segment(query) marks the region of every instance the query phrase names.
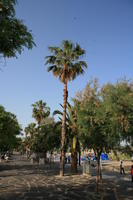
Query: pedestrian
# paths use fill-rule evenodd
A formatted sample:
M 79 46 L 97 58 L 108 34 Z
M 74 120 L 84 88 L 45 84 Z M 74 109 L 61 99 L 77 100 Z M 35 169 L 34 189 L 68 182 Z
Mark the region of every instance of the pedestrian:
M 131 167 L 131 181 L 133 184 L 133 164 Z
M 68 163 L 70 163 L 71 157 L 70 159 L 70 155 L 68 155 Z
M 123 165 L 123 161 L 121 161 L 120 166 L 120 174 L 125 174 L 125 171 Z

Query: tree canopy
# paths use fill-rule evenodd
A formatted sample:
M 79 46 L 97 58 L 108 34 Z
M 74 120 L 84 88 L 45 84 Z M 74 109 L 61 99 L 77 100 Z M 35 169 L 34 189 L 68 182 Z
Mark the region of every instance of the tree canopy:
M 21 132 L 21 128 L 19 124 L 15 115 L 9 112 L 5 111 L 4 107 L 2 106 L 0 106 L 0 150 L 3 151 L 11 150 L 16 147 L 17 147 L 19 140 L 17 137 Z
M 0 56 L 7 57 L 17 57 L 17 54 L 21 54 L 25 47 L 29 49 L 33 49 L 32 48 L 35 44 L 33 40 L 33 37 L 31 32 L 27 27 L 22 21 L 22 20 L 16 18 L 15 8 L 14 8 L 17 2 L 17 0 L 0 0 Z

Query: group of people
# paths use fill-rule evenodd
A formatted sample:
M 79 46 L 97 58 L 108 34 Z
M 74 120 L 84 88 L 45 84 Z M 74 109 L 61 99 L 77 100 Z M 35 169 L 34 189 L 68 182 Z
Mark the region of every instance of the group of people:
M 123 165 L 123 161 L 121 161 L 120 164 L 120 174 L 125 174 L 125 171 Z M 132 164 L 130 171 L 131 176 L 131 180 L 133 183 L 133 166 Z

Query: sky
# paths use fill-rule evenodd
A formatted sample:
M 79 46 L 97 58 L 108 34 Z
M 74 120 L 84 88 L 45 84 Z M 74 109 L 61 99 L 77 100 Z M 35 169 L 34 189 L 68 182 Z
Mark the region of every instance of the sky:
M 63 84 L 56 78 L 52 74 L 47 72 L 47 67 L 45 64 L 45 57 L 51 53 L 48 50 L 48 46 L 60 46 L 62 40 L 70 40 L 75 43 L 79 43 L 82 48 L 86 50 L 86 54 L 83 59 L 87 62 L 88 68 L 85 73 L 85 74 L 78 77 L 72 82 L 68 83 L 69 97 L 69 101 L 75 96 L 76 92 L 83 90 L 90 79 L 97 77 L 101 86 L 109 82 L 114 83 L 119 79 L 125 77 L 128 79 L 133 79 L 133 0 L 18 0 L 18 4 L 15 6 L 16 12 L 16 16 L 23 21 L 32 32 L 35 42 L 37 46 L 30 50 L 25 49 L 23 53 L 16 58 L 12 58 L 0 61 L 0 68 L 2 69 L 0 72 L 0 104 L 4 106 L 6 110 L 15 114 L 23 128 L 35 120 L 32 117 L 32 104 L 41 99 L 46 102 L 51 109 L 51 114 L 56 109 L 60 109 L 59 103 L 63 103 Z

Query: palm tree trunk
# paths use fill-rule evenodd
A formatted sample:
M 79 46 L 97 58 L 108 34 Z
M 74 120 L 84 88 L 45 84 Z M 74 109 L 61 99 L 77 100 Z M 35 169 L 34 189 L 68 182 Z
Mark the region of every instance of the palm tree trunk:
M 76 146 L 77 144 L 77 140 L 75 136 L 73 138 L 71 152 L 71 156 L 72 160 L 71 165 L 71 172 L 73 173 L 77 173 L 77 150 Z
M 72 153 L 71 151 L 71 159 L 72 157 L 71 166 L 71 172 L 73 173 L 77 173 L 77 151 L 73 151 Z
M 64 91 L 63 106 L 63 110 L 62 125 L 61 140 L 61 153 L 60 168 L 60 176 L 63 176 L 64 174 L 64 167 L 65 151 L 65 143 L 66 127 L 66 107 L 68 94 L 67 89 L 67 81 L 65 81 L 64 86 Z
M 97 160 L 97 173 L 96 182 L 97 194 L 98 192 L 98 188 L 100 177 L 100 153 L 98 151 Z
M 79 149 L 79 158 L 78 159 L 79 163 L 79 167 L 81 164 L 81 160 L 80 162 L 81 158 L 81 153 Z

